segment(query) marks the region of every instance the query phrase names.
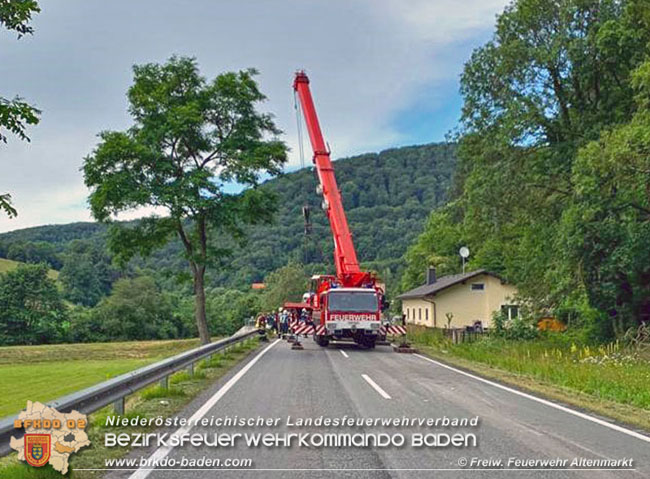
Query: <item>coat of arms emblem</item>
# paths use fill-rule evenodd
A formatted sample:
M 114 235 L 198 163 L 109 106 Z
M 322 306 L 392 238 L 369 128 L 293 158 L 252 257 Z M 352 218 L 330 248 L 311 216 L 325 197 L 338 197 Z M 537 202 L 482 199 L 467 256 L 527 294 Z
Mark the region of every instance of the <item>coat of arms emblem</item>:
M 51 447 L 51 436 L 48 434 L 24 434 L 24 452 L 27 463 L 35 467 L 41 467 L 48 463 L 50 457 Z

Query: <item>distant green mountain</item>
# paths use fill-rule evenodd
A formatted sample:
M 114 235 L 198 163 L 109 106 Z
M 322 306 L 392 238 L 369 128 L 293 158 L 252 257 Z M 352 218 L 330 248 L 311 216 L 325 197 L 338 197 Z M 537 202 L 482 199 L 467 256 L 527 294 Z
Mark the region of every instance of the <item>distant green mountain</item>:
M 360 261 L 368 268 L 374 269 L 385 275 L 398 273 L 401 258 L 407 247 L 422 230 L 424 221 L 431 210 L 445 202 L 456 162 L 454 145 L 441 143 L 398 148 L 338 160 L 334 163 L 338 182 Z M 221 270 L 210 272 L 209 283 L 214 286 L 245 287 L 252 282 L 262 280 L 266 274 L 293 259 L 305 263 L 311 271 L 333 271 L 332 249 L 333 243 L 325 214 L 320 208 L 321 197 L 316 192 L 317 179 L 312 168 L 305 168 L 268 181 L 261 186 L 277 195 L 279 209 L 274 224 L 250 228 L 247 245 L 234 248 L 233 254 Z M 0 235 L 0 257 L 5 257 L 12 244 L 23 242 L 43 242 L 51 244 L 58 251 L 63 252 L 70 241 L 80 238 L 104 243 L 107 226 L 94 223 L 72 223 L 65 225 L 50 225 L 14 231 Z M 180 254 L 181 244 L 173 242 L 144 261 L 138 260 L 134 265 L 161 271 L 179 272 L 187 268 Z M 305 204 L 311 207 L 312 233 L 305 236 L 302 208 Z

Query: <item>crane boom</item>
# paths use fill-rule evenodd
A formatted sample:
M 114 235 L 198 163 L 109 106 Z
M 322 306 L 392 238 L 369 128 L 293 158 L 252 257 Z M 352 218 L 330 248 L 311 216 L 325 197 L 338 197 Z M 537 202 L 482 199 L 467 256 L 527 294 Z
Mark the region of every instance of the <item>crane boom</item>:
M 330 224 L 335 245 L 334 256 L 338 279 L 346 286 L 358 286 L 371 277 L 368 273 L 361 272 L 352 237 L 347 221 L 329 152 L 324 141 L 319 122 L 309 87 L 309 80 L 304 71 L 298 71 L 295 76 L 293 88 L 298 94 L 313 151 L 313 163 L 315 164 L 324 200 L 323 204 Z
M 324 140 L 309 87 L 309 80 L 304 71 L 298 71 L 295 76 L 293 85 L 294 91 L 298 96 L 313 150 L 313 162 L 316 168 L 319 184 L 319 191 L 323 196 L 323 206 L 328 218 L 335 246 L 334 251 L 336 274 L 314 275 L 311 279 L 310 291 L 304 295 L 310 313 L 306 313 L 307 307 L 301 312 L 311 317 L 314 340 L 322 347 L 327 347 L 330 340 L 344 341 L 351 340 L 365 348 L 374 348 L 377 340 L 385 340 L 387 330 L 381 325 L 381 315 L 388 305 L 385 299 L 383 286 L 379 284 L 374 273 L 362 271 L 358 261 L 352 237 L 346 217 L 328 149 Z M 310 326 L 299 326 L 294 331 L 300 333 Z M 308 225 L 308 208 L 303 212 Z M 300 136 L 300 122 L 298 128 Z

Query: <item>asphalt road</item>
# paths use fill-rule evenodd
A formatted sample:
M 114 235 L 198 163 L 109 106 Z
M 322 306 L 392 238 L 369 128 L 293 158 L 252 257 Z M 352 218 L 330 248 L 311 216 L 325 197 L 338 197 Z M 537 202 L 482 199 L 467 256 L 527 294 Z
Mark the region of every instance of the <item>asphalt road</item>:
M 402 433 L 474 433 L 479 441 L 476 447 L 432 447 L 344 448 L 264 447 L 250 448 L 241 442 L 236 448 L 220 448 L 184 446 L 155 451 L 151 448 L 144 453 L 178 460 L 204 457 L 217 458 L 251 458 L 254 470 L 162 470 L 116 471 L 108 476 L 118 478 L 150 478 L 275 477 L 279 478 L 318 477 L 374 478 L 391 477 L 481 478 L 490 477 L 549 478 L 650 478 L 650 439 L 628 430 L 616 430 L 598 422 L 598 418 L 584 417 L 459 372 L 416 355 L 398 354 L 386 346 L 362 351 L 353 346 L 332 345 L 324 350 L 309 339 L 304 341 L 304 351 L 293 351 L 285 341 L 279 341 L 259 356 L 254 357 L 189 405 L 185 415 L 280 418 L 283 424 L 287 417 L 300 418 L 331 417 L 395 418 L 480 417 L 478 427 L 455 428 L 381 427 L 347 428 L 301 428 L 273 427 L 231 428 L 193 427 L 191 433 L 238 432 L 277 432 Z M 633 458 L 633 470 L 613 470 L 519 469 L 506 463 L 511 457 L 525 460 L 561 458 L 618 459 Z M 493 470 L 488 466 L 461 467 L 464 458 L 504 460 L 503 469 Z M 130 457 L 143 455 L 142 449 Z

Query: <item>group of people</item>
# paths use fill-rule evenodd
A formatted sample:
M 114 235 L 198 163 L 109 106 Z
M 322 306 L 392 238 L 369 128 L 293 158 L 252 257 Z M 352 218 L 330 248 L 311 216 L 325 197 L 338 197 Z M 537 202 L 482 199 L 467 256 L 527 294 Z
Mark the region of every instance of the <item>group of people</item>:
M 300 310 L 279 308 L 277 312 L 260 313 L 256 319 L 256 328 L 270 330 L 278 334 L 289 334 L 289 324 L 295 321 L 306 322 L 311 322 L 311 316 L 308 310 L 304 308 Z

